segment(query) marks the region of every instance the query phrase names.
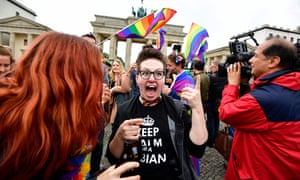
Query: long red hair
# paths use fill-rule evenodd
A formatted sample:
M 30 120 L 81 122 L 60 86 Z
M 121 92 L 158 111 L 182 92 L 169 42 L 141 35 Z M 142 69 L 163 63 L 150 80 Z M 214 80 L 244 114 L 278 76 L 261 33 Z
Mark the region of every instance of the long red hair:
M 50 179 L 62 172 L 72 168 L 68 162 L 68 158 L 84 153 L 91 152 L 96 143 L 99 133 L 103 130 L 106 119 L 105 114 L 99 102 L 101 102 L 102 86 L 101 53 L 95 46 L 79 37 L 71 35 L 55 32 L 47 32 L 37 37 L 29 48 L 19 60 L 11 77 L 5 87 L 0 88 L 0 176 L 4 179 L 29 179 L 37 177 L 41 177 L 44 179 Z

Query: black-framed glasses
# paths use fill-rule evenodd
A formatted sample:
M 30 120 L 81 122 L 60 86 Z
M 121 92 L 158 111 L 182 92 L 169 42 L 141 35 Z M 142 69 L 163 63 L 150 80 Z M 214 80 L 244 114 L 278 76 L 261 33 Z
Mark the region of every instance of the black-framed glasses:
M 153 74 L 155 80 L 160 80 L 164 77 L 165 73 L 164 71 L 139 71 L 139 75 L 140 75 L 142 79 L 147 80 L 150 78 L 151 74 Z

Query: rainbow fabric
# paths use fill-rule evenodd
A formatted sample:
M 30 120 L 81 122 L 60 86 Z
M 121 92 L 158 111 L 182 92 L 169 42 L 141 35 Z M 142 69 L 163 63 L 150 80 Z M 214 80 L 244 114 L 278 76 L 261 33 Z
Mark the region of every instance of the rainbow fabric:
M 203 62 L 204 64 L 206 61 L 206 51 L 208 48 L 208 44 L 206 39 L 204 39 L 201 44 L 200 47 L 199 51 L 197 57 L 198 55 L 199 60 Z
M 166 24 L 173 16 L 176 12 L 175 10 L 168 8 L 163 8 L 154 18 L 154 13 L 152 13 L 133 23 L 125 27 L 116 34 L 118 38 L 122 39 L 131 38 L 143 38 L 147 36 L 147 35 L 156 31 Z
M 206 40 L 207 37 L 209 37 L 207 30 L 201 26 L 195 23 L 192 23 L 190 30 L 187 36 L 187 40 L 186 45 L 185 52 L 184 54 L 187 60 L 192 61 L 195 56 L 196 56 L 196 53 L 200 47 L 201 50 L 201 45 L 205 43 L 202 41 Z
M 142 38 L 146 36 L 147 35 L 147 31 L 149 27 L 151 22 L 153 21 L 154 17 L 154 13 L 152 13 L 147 16 L 146 16 L 139 20 L 134 23 L 131 24 L 127 26 L 117 33 L 117 36 L 122 39 L 131 38 Z
M 84 180 L 89 178 L 90 174 L 89 175 L 90 167 L 90 161 L 91 153 L 87 154 L 84 154 L 74 157 L 71 159 L 70 158 L 70 163 L 73 165 L 78 167 L 78 168 L 70 172 L 69 172 L 59 179 L 66 180 L 71 180 L 69 179 L 78 180 Z
M 186 85 L 186 84 L 190 84 L 195 85 L 195 82 L 191 75 L 190 75 L 186 72 L 184 70 L 184 72 L 176 76 L 175 82 L 171 85 L 171 90 L 176 92 L 176 95 L 179 97 L 171 96 L 176 99 L 180 99 L 181 94 L 182 90 Z
M 175 10 L 168 8 L 163 8 L 155 17 L 153 21 L 151 23 L 147 31 L 147 35 L 148 34 L 152 33 L 156 31 L 166 24 L 174 15 L 176 12 Z
M 156 42 L 156 46 L 158 50 L 162 50 L 161 49 L 163 46 L 165 40 L 164 39 L 164 34 L 166 34 L 166 31 L 164 29 L 160 29 L 158 34 L 156 35 L 158 35 L 157 38 Z

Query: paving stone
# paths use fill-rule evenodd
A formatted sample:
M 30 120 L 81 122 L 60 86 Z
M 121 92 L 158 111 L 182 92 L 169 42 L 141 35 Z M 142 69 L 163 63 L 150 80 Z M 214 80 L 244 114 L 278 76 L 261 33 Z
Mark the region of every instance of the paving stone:
M 205 153 L 203 157 L 201 158 L 200 162 L 201 172 L 200 179 L 203 180 L 222 180 L 224 179 L 225 171 L 226 171 L 224 167 L 224 159 L 214 148 L 206 147 Z

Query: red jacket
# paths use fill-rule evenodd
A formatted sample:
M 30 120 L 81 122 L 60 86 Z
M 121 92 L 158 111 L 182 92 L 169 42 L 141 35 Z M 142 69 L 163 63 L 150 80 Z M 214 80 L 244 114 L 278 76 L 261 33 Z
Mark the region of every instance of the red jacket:
M 272 74 L 268 74 L 256 79 L 250 92 L 239 98 L 239 90 L 237 86 L 227 85 L 224 89 L 220 109 L 220 120 L 233 126 L 235 131 L 231 154 L 225 179 L 232 180 L 239 179 L 280 180 L 285 179 L 289 180 L 300 179 L 300 73 L 285 70 L 276 72 Z

